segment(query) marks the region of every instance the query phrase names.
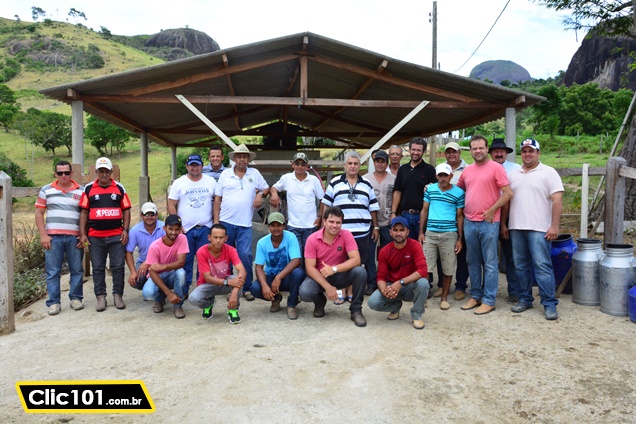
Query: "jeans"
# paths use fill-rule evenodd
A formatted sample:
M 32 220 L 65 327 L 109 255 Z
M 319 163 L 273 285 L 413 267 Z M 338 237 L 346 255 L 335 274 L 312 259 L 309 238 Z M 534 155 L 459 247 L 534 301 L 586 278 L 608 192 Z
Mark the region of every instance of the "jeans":
M 138 274 L 138 278 L 133 287 L 134 288 L 142 291 L 142 297 L 146 300 L 154 300 L 154 296 L 158 290 L 158 288 L 151 279 L 147 278 L 147 276 Z M 140 263 L 135 265 L 138 271 Z
M 371 232 L 366 235 L 361 237 L 354 238 L 358 247 L 359 252 L 362 265 L 366 265 L 369 255 L 369 244 L 372 242 L 371 237 Z
M 430 288 L 430 284 L 426 278 L 421 278 L 412 283 L 404 285 L 400 290 L 395 299 L 390 299 L 384 296 L 380 290 L 376 290 L 368 299 L 368 305 L 370 309 L 382 312 L 397 312 L 400 301 L 414 302 L 410 312 L 412 320 L 420 320 L 425 311 L 425 304 Z
M 278 290 L 289 292 L 287 303 L 287 308 L 295 308 L 298 303 L 300 286 L 306 275 L 302 268 L 296 268 L 282 280 Z M 256 278 L 250 288 L 250 292 L 257 298 L 264 299 L 261 284 Z M 271 287 L 273 281 L 275 276 L 267 274 L 266 279 L 267 284 Z
M 316 227 L 312 228 L 298 228 L 287 225 L 287 230 L 293 233 L 297 238 L 301 253 L 301 257 L 304 258 L 304 251 L 307 239 L 310 235 L 314 233 L 317 229 Z
M 199 285 L 193 290 L 188 299 L 192 305 L 202 309 L 208 308 L 214 305 L 216 295 L 229 295 L 233 289 L 231 286 L 222 286 L 205 283 L 200 285 Z M 240 295 L 239 297 L 239 303 L 240 301 Z
M 159 277 L 163 280 L 164 284 L 183 300 L 182 301 L 174 305 L 175 308 L 182 307 L 185 295 L 186 279 L 186 274 L 184 268 L 180 268 L 175 270 L 159 273 Z M 152 282 L 157 288 L 154 297 L 155 302 L 163 303 L 166 297 L 166 294 L 156 286 L 152 280 L 148 278 L 147 286 L 149 282 Z M 146 290 L 146 286 L 144 286 L 144 291 Z
M 505 262 L 506 276 L 508 287 L 508 292 L 509 296 L 516 296 L 518 299 L 523 291 L 523 288 L 520 284 L 517 276 L 513 254 L 512 241 L 502 238 L 500 239 L 501 249 L 501 253 Z
M 84 248 L 77 248 L 78 237 L 71 235 L 50 235 L 51 239 L 51 248 L 45 251 L 45 265 L 47 290 L 49 297 L 46 303 L 47 307 L 52 305 L 61 303 L 60 284 L 60 276 L 65 253 L 70 272 L 70 284 L 69 299 L 83 300 L 83 267 L 82 263 L 84 252 Z
M 392 242 L 389 227 L 380 227 L 380 237 L 379 242 L 380 246 L 378 248 L 378 241 L 369 240 L 369 251 L 367 261 L 365 264 L 365 268 L 367 272 L 367 287 L 377 288 L 377 258 L 379 250 L 388 244 Z
M 408 220 L 409 237 L 417 241 L 419 237 L 420 217 L 420 213 L 415 214 L 411 214 L 406 212 L 401 212 L 401 216 Z
M 534 268 L 534 275 L 538 284 L 541 303 L 544 307 L 552 307 L 558 304 L 556 297 L 556 284 L 551 259 L 551 244 L 548 240 L 544 238 L 545 232 L 526 230 L 510 230 L 513 248 L 513 252 L 517 275 L 522 290 L 519 298 L 519 302 L 529 305 L 533 303 L 534 297 L 532 294 L 532 271 Z
M 344 289 L 352 284 L 353 300 L 349 308 L 350 312 L 360 312 L 362 308 L 366 278 L 366 272 L 361 266 L 357 266 L 348 271 L 338 273 L 327 278 L 327 282 L 338 289 Z M 307 302 L 313 302 L 319 304 L 327 301 L 323 293 L 324 289 L 315 281 L 308 276 L 301 284 L 299 293 L 302 301 Z
M 249 291 L 253 280 L 252 263 L 253 265 L 252 244 L 252 227 L 243 227 L 230 224 L 225 222 L 220 222 L 226 227 L 228 239 L 227 243 L 236 248 L 239 257 L 247 273 L 243 288 L 243 292 Z
M 384 227 L 380 227 L 380 238 L 378 251 L 380 250 L 388 244 L 392 242 L 393 240 L 390 234 L 390 229 L 389 225 Z
M 194 227 L 187 231 L 186 236 L 188 243 L 189 251 L 186 255 L 186 260 L 183 268 L 185 272 L 185 294 L 189 293 L 189 289 L 192 283 L 193 269 L 194 258 L 196 257 L 196 251 L 201 247 L 209 243 L 208 236 L 210 232 L 210 228 L 206 226 L 202 226 L 198 228 Z M 197 281 L 200 275 L 197 270 Z
M 91 262 L 93 267 L 93 272 L 94 292 L 96 296 L 106 295 L 106 283 L 105 279 L 106 271 L 106 258 L 110 257 L 110 264 L 112 275 L 113 286 L 112 293 L 123 295 L 124 289 L 125 246 L 121 242 L 120 235 L 105 237 L 95 237 L 89 236 L 90 250 L 89 248 Z
M 491 306 L 495 305 L 496 298 L 498 287 L 498 259 L 497 244 L 499 236 L 499 222 L 492 223 L 484 221 L 473 221 L 466 219 L 464 223 L 464 231 L 468 249 L 467 254 L 468 267 L 471 283 L 470 294 L 471 298 Z M 482 267 L 483 265 L 484 277 L 482 282 Z

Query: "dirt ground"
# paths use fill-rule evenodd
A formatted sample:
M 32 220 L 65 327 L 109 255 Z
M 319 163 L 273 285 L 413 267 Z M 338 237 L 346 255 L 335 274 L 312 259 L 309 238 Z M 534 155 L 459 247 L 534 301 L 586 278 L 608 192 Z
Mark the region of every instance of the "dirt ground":
M 201 320 L 201 311 L 186 303 L 186 319 L 176 320 L 169 308 L 162 314 L 153 314 L 151 302 L 143 302 L 140 292 L 127 287 L 124 297 L 128 308 L 116 311 L 109 294 L 107 311 L 96 313 L 91 279 L 84 285 L 85 310 L 72 311 L 64 290 L 61 315 L 48 317 L 43 299 L 16 315 L 16 332 L 0 337 L 2 364 L 0 371 L 0 423 L 110 422 L 364 422 L 375 423 L 424 421 L 494 423 L 528 422 L 563 423 L 579 422 L 636 423 L 636 325 L 627 318 L 604 315 L 598 308 L 574 305 L 570 295 L 561 295 L 558 322 L 545 321 L 540 305 L 522 314 L 513 314 L 505 301 L 505 280 L 502 275 L 496 312 L 480 317 L 459 308 L 460 304 L 451 299 L 451 310 L 441 312 L 438 299 L 429 300 L 425 315 L 426 329 L 419 331 L 412 328 L 406 303 L 399 321 L 387 321 L 385 313 L 373 312 L 363 305 L 368 327 L 358 328 L 350 321 L 347 307 L 328 304 L 326 318 L 312 318 L 313 305 L 301 302 L 299 320 L 290 322 L 283 311 L 272 315 L 265 301 L 242 302 L 240 325 L 230 325 L 219 302 L 213 320 Z M 143 380 L 157 408 L 154 415 L 25 414 L 14 387 L 17 381 L 56 380 L 103 380 Z

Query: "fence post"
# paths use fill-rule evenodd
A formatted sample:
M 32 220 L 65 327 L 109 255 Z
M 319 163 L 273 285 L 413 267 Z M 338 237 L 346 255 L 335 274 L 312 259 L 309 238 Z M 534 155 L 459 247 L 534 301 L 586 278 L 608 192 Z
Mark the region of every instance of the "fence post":
M 589 181 L 589 164 L 585 163 L 582 166 L 582 178 L 581 201 L 581 213 L 580 236 L 582 238 L 587 238 L 588 234 L 587 232 L 588 220 L 588 203 Z
M 605 194 L 605 217 L 604 236 L 605 246 L 610 243 L 617 244 L 623 243 L 624 215 L 625 189 L 625 177 L 620 177 L 619 172 L 621 167 L 626 165 L 626 160 L 621 157 L 609 157 L 607 164 Z
M 14 280 L 14 266 L 13 237 L 12 214 L 12 179 L 4 172 L 0 170 L 0 334 L 8 334 L 15 331 L 14 308 L 13 288 Z

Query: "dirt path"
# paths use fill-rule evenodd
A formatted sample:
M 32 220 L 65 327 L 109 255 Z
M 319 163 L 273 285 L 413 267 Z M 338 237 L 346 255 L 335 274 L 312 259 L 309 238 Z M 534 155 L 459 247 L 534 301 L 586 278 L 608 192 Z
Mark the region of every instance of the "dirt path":
M 48 422 L 197 422 L 413 422 L 417 421 L 499 423 L 524 422 L 579 422 L 636 423 L 636 323 L 601 313 L 598 308 L 575 305 L 569 295 L 562 295 L 559 321 L 547 322 L 537 301 L 533 310 L 514 315 L 504 301 L 505 283 L 501 285 L 495 313 L 480 317 L 459 309 L 459 303 L 451 301 L 451 310 L 441 312 L 438 299 L 431 299 L 425 315 L 426 328 L 422 331 L 412 329 L 406 308 L 398 321 L 386 321 L 386 315 L 363 308 L 369 326 L 357 329 L 349 319 L 346 306 L 327 305 L 327 317 L 318 320 L 310 316 L 314 306 L 302 302 L 298 321 L 287 321 L 284 311 L 272 315 L 265 301 L 243 302 L 240 325 L 230 326 L 222 308 L 217 308 L 214 319 L 203 321 L 198 310 L 186 303 L 186 319 L 176 320 L 169 309 L 162 314 L 154 314 L 139 292 L 126 287 L 127 308 L 120 312 L 110 305 L 104 313 L 96 313 L 91 281 L 85 285 L 85 310 L 71 311 L 64 291 L 61 315 L 47 317 L 43 299 L 19 314 L 16 333 L 0 337 L 2 360 L 0 395 L 0 423 Z M 21 408 L 14 385 L 21 380 L 69 380 L 142 379 L 156 405 L 156 413 L 147 415 L 27 415 Z

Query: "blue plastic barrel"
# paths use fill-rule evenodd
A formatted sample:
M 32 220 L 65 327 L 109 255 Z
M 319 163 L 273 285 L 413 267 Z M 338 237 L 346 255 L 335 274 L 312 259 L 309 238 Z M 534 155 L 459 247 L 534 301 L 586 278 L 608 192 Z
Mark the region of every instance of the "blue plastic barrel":
M 631 321 L 635 323 L 636 323 L 636 286 L 633 286 L 628 292 L 628 300 L 629 316 Z
M 551 258 L 554 272 L 556 289 L 558 288 L 572 266 L 572 257 L 577 250 L 577 246 L 573 239 L 571 234 L 560 234 L 551 244 Z M 570 277 L 566 286 L 562 293 L 567 294 L 572 294 L 572 278 Z

